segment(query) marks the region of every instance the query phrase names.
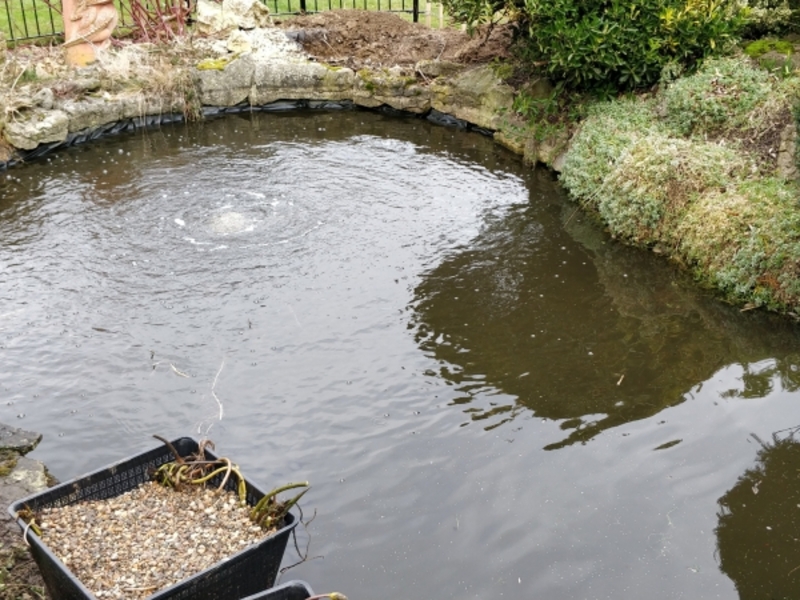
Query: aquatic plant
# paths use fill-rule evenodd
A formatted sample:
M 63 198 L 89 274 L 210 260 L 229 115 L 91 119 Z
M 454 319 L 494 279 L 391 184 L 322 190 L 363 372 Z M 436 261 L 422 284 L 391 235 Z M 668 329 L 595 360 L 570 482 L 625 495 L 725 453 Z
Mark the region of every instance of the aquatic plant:
M 206 485 L 216 478 L 219 479 L 218 489 L 223 490 L 232 474 L 236 479 L 239 501 L 244 505 L 246 501 L 246 482 L 238 467 L 225 457 L 209 460 L 205 454 L 205 449 L 214 445 L 208 440 L 201 441 L 197 453 L 187 457 L 182 457 L 170 442 L 161 436 L 153 436 L 164 443 L 174 455 L 175 460 L 162 464 L 152 474 L 153 479 L 163 485 L 177 490 L 190 485 Z M 281 486 L 272 490 L 261 498 L 250 511 L 250 517 L 253 522 L 268 530 L 281 524 L 290 510 L 309 489 L 309 482 L 299 482 Z M 278 495 L 286 491 L 303 487 L 302 491 L 287 501 L 278 501 Z

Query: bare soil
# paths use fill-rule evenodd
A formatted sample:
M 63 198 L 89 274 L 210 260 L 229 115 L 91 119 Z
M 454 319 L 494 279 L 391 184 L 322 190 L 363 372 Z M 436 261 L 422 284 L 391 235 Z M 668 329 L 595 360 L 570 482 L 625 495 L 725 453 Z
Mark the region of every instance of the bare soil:
M 456 62 L 464 64 L 480 64 L 509 57 L 509 49 L 512 39 L 512 31 L 509 26 L 499 25 L 489 30 L 485 28 L 470 36 L 465 32 L 455 29 L 431 29 L 420 23 L 412 23 L 393 13 L 355 10 L 338 10 L 295 17 L 284 20 L 275 19 L 276 26 L 295 33 L 297 39 L 308 53 L 319 60 L 356 69 L 367 66 L 375 67 L 412 66 L 422 60 L 438 60 Z

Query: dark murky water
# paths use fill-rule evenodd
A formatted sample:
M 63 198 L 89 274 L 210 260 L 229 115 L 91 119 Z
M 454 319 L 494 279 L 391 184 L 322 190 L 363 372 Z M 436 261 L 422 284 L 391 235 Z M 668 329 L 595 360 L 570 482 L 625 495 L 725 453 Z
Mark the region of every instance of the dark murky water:
M 524 169 L 515 158 L 481 136 L 367 113 L 304 114 L 241 117 L 103 140 L 0 175 L 0 420 L 45 433 L 35 455 L 63 480 L 153 446 L 152 432 L 171 437 L 205 432 L 253 479 L 266 485 L 307 478 L 314 484 L 304 508 L 319 513 L 310 528 L 313 559 L 283 576 L 307 579 L 317 591 L 338 590 L 358 598 L 494 598 L 601 599 L 796 598 L 800 589 L 800 444 L 787 429 L 800 424 L 800 351 L 797 327 L 759 314 L 741 313 L 704 296 L 657 258 L 616 246 L 573 209 L 546 174 Z

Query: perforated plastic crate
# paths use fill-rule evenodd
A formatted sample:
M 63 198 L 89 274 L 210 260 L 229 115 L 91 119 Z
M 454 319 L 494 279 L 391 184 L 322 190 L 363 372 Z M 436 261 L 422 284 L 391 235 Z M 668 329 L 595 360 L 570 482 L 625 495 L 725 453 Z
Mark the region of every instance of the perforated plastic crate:
M 296 518 L 289 513 L 282 528 L 273 534 L 203 571 L 172 586 L 162 589 L 150 596 L 148 600 L 237 600 L 262 591 L 274 584 L 292 530 L 296 525 Z M 117 496 L 133 489 L 150 479 L 150 471 L 174 459 L 169 449 L 163 444 L 153 449 L 15 502 L 7 509 L 24 531 L 26 524 L 15 515 L 25 506 L 36 512 L 42 508 L 70 505 L 81 501 L 104 499 Z M 54 554 L 36 534 L 29 530 L 26 535 L 31 551 L 53 600 L 97 600 L 94 596 Z M 198 443 L 190 438 L 181 438 L 171 442 L 181 456 L 188 456 L 199 451 Z M 266 494 L 247 480 L 247 505 L 254 505 Z M 230 477 L 225 488 L 236 491 L 236 478 Z M 205 451 L 211 460 L 216 458 L 211 452 Z M 174 558 L 179 563 L 180 556 Z
M 294 580 L 248 597 L 242 600 L 306 600 L 315 594 L 304 581 Z

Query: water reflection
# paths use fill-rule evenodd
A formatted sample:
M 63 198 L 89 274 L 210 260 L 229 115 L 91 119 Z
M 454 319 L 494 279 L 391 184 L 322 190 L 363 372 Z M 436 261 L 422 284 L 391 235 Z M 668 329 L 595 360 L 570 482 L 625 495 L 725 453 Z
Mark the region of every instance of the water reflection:
M 692 390 L 725 365 L 743 364 L 745 387 L 729 397 L 763 397 L 770 389 L 773 373 L 779 374 L 787 389 L 796 389 L 798 359 L 793 353 L 797 338 L 794 326 L 765 315 L 744 314 L 711 298 L 703 297 L 683 275 L 656 257 L 618 247 L 592 223 L 573 216 L 571 208 L 551 201 L 532 191 L 531 201 L 488 219 L 467 250 L 455 252 L 425 274 L 415 292 L 413 325 L 416 340 L 425 353 L 439 361 L 439 372 L 430 374 L 446 378 L 462 394 L 455 403 L 489 430 L 532 410 L 539 417 L 558 421 L 566 436 L 546 446 L 547 450 L 589 440 L 604 430 L 655 415 L 690 398 Z M 770 330 L 769 336 L 752 336 L 754 320 Z M 761 364 L 775 355 L 779 360 Z M 534 184 L 533 190 L 548 189 Z
M 720 569 L 733 580 L 741 600 L 752 600 L 765 598 L 785 600 L 796 598 L 800 589 L 800 535 L 797 530 L 800 514 L 800 440 L 798 434 L 800 426 L 774 435 L 768 443 L 753 435 L 753 439 L 760 445 L 757 455 L 757 464 L 743 474 L 732 488 L 719 499 L 718 526 L 715 531 L 717 538 Z

